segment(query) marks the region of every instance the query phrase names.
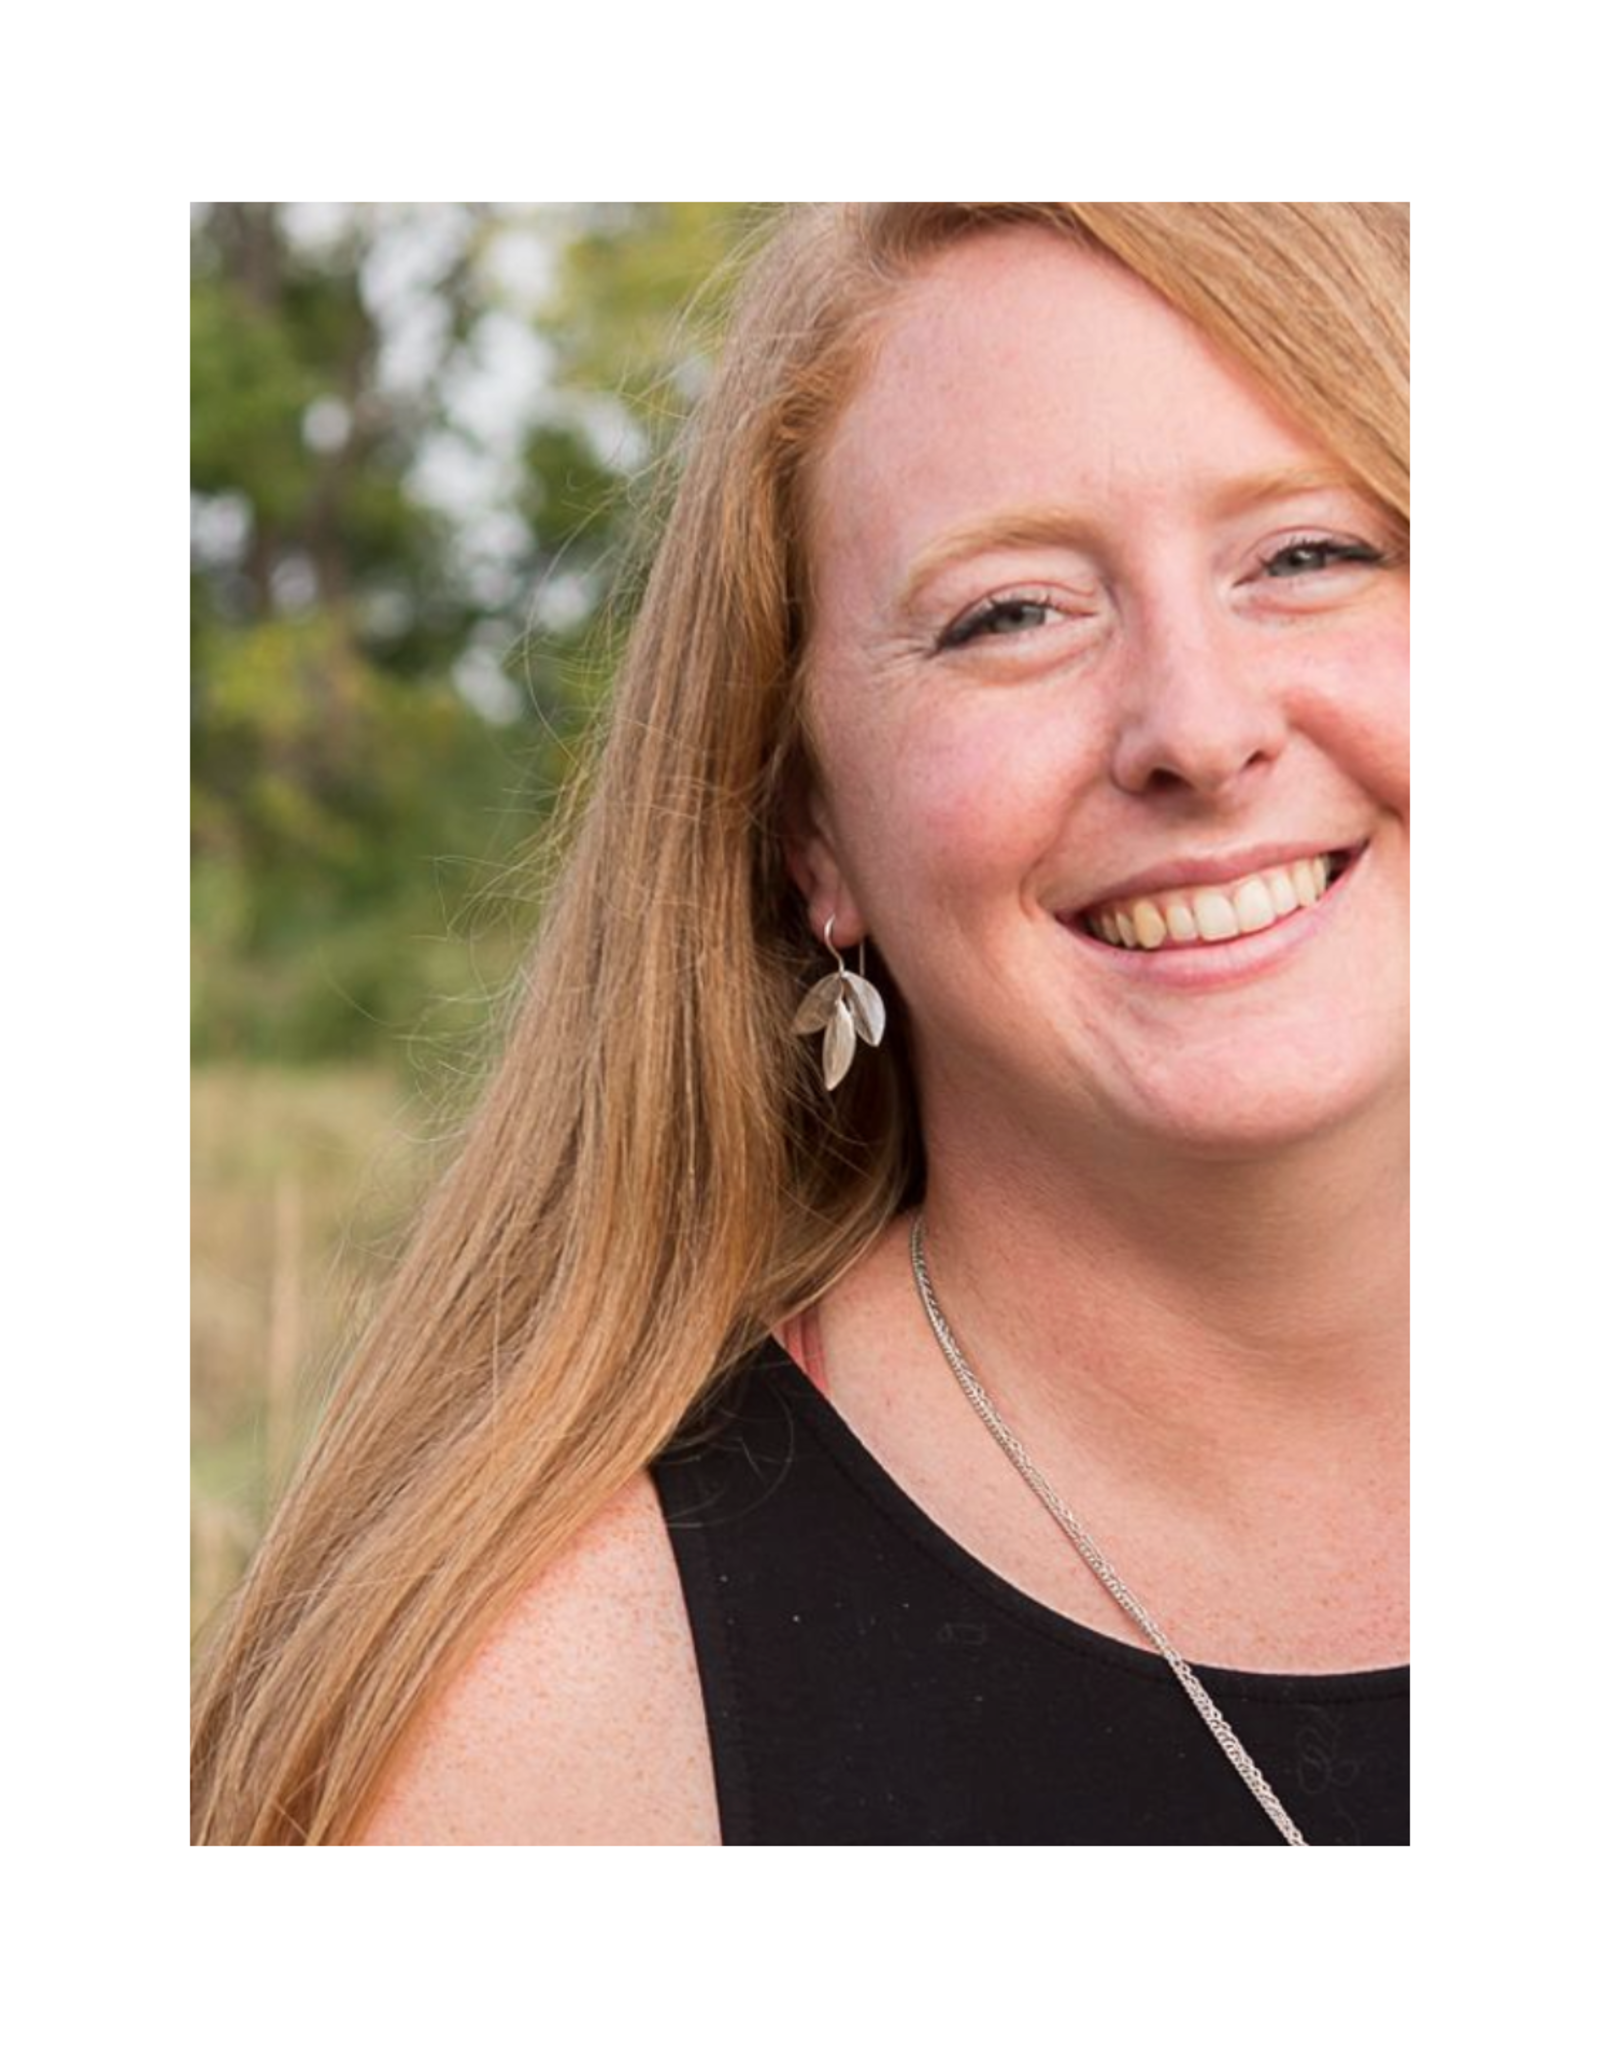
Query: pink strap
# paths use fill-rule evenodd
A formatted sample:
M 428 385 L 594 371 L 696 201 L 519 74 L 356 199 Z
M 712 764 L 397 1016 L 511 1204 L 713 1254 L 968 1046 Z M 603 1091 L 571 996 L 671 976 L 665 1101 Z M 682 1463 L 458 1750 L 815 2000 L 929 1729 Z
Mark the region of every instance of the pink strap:
M 827 1384 L 819 1322 L 814 1306 L 787 1321 L 776 1332 L 777 1341 L 807 1375 L 822 1394 L 827 1397 Z

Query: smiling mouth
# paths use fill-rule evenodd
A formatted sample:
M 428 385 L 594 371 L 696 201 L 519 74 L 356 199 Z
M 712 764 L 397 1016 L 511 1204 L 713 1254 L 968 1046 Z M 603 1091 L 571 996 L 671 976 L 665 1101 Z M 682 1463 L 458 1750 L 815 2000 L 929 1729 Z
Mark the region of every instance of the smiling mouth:
M 1094 904 L 1072 920 L 1079 930 L 1103 944 L 1133 951 L 1166 951 L 1220 944 L 1268 929 L 1314 906 L 1337 883 L 1363 849 L 1360 844 L 1258 871 L 1228 882 L 1162 891 Z

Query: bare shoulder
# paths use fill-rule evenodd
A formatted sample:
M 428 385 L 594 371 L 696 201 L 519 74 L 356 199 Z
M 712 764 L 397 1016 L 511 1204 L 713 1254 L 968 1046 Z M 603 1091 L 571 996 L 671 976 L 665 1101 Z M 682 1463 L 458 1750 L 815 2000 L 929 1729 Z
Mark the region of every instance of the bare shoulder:
M 720 1841 L 714 1783 L 697 1667 L 675 1561 L 653 1482 L 640 1473 L 593 1522 L 578 1541 L 514 1606 L 438 1703 L 401 1759 L 363 1835 L 363 1845 L 717 1845 Z

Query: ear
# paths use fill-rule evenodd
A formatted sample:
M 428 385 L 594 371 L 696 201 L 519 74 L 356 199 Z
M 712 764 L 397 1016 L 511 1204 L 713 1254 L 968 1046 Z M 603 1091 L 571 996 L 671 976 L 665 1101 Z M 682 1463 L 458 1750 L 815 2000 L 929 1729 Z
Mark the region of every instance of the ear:
M 785 779 L 781 813 L 782 842 L 786 868 L 806 902 L 809 924 L 820 944 L 830 918 L 834 919 L 833 944 L 840 950 L 859 943 L 866 935 L 866 922 L 850 886 L 828 802 L 816 772 L 803 757 L 796 758 Z

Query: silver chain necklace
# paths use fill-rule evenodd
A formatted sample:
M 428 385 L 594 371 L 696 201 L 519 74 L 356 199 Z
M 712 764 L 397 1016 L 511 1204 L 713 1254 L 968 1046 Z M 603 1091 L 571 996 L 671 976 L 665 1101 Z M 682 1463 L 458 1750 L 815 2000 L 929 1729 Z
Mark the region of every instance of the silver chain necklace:
M 1291 1846 L 1308 1846 L 1267 1781 L 1203 1686 L 1162 1630 L 1124 1583 L 1073 1513 L 1033 1465 L 1019 1441 L 1002 1422 L 962 1354 L 934 1294 L 924 1255 L 924 1216 L 919 1209 L 910 1234 L 911 1261 L 918 1291 L 936 1338 L 952 1370 L 983 1422 L 1104 1586 L 1161 1654 L 1237 1772 L 1286 1840 Z

